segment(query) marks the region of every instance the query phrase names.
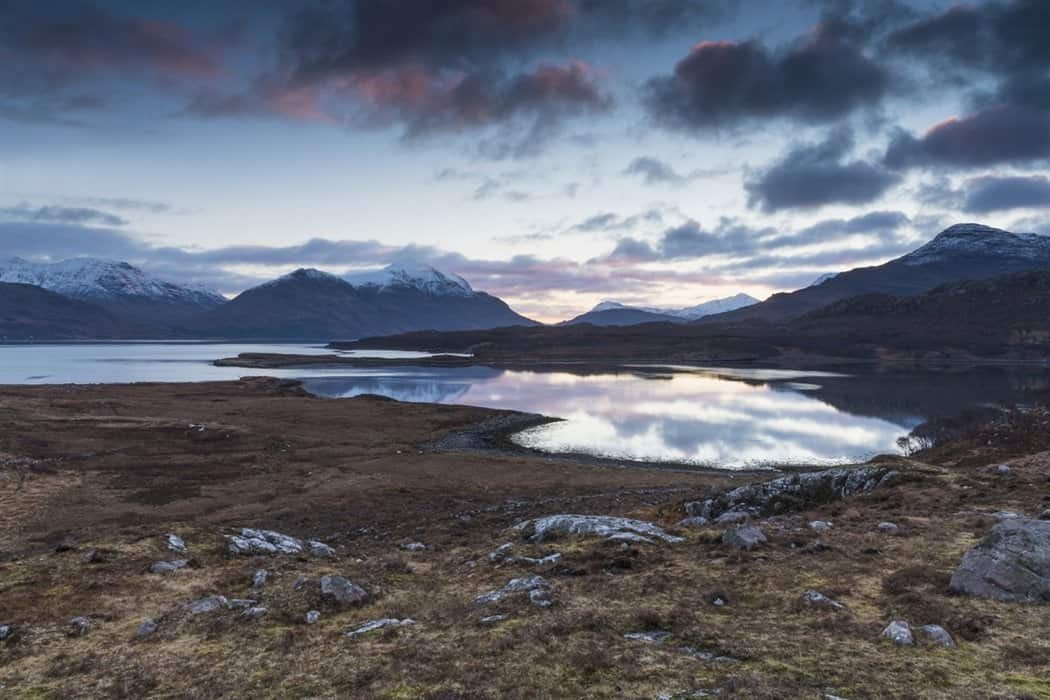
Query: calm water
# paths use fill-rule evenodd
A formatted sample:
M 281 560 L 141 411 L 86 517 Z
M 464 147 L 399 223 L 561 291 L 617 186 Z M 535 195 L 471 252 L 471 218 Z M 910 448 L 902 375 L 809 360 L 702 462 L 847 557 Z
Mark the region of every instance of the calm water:
M 319 345 L 278 345 L 168 343 L 0 346 L 0 384 L 226 380 L 249 374 L 302 378 L 314 394 L 336 398 L 376 393 L 401 400 L 465 404 L 541 413 L 566 419 L 516 435 L 519 444 L 546 451 L 577 452 L 635 460 L 667 461 L 733 468 L 795 463 L 837 464 L 897 451 L 896 440 L 929 417 L 954 414 L 968 407 L 1017 401 L 1050 386 L 1050 374 L 1043 368 L 976 368 L 948 371 L 873 372 L 834 372 L 631 367 L 616 372 L 594 373 L 507 371 L 483 367 L 444 369 L 418 368 L 255 371 L 211 366 L 210 361 L 244 352 L 330 353 Z M 413 357 L 419 354 L 383 353 L 388 356 Z

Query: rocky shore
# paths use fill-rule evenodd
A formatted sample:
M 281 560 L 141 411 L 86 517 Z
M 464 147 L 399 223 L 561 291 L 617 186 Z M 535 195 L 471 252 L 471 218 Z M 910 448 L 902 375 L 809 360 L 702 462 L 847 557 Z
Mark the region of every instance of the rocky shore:
M 607 698 L 1048 698 L 1050 689 L 1050 447 L 1025 439 L 1022 453 L 968 438 L 905 458 L 800 474 L 738 475 L 618 468 L 482 450 L 447 437 L 514 420 L 507 412 L 401 403 L 369 397 L 336 401 L 308 397 L 295 383 L 257 379 L 215 384 L 0 388 L 0 695 L 18 698 L 172 697 Z

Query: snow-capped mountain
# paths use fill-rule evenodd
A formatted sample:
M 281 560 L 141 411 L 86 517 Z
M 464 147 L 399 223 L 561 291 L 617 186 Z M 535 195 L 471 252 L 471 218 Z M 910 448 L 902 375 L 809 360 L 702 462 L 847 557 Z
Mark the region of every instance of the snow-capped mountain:
M 392 267 L 379 271 L 353 275 L 348 279 L 313 269 L 301 269 L 247 290 L 225 305 L 195 319 L 191 326 L 196 335 L 208 337 L 285 339 L 352 339 L 422 330 L 464 330 L 516 325 L 536 325 L 532 321 L 516 313 L 503 301 L 486 293 L 474 291 L 466 281 L 430 268 Z
M 40 287 L 67 297 L 88 300 L 113 300 L 123 298 L 138 298 L 210 308 L 226 301 L 217 293 L 198 286 L 178 285 L 151 277 L 139 269 L 125 262 L 88 258 L 77 258 L 51 263 L 39 263 L 16 258 L 0 261 L 0 282 L 27 284 Z
M 51 263 L 40 263 L 17 258 L 0 261 L 0 282 L 32 285 L 61 295 L 67 298 L 91 303 L 124 322 L 154 329 L 157 334 L 172 333 L 187 319 L 225 304 L 227 299 L 214 292 L 197 286 L 178 285 L 149 276 L 141 270 L 125 262 L 88 258 L 77 258 Z
M 711 300 L 691 307 L 681 308 L 668 308 L 627 305 L 616 301 L 608 300 L 600 302 L 589 313 L 617 310 L 631 310 L 679 318 L 686 320 L 695 320 L 711 314 L 721 313 L 749 306 L 759 302 L 755 298 L 743 293 L 729 297 Z
M 355 272 L 346 275 L 344 279 L 356 287 L 374 287 L 379 289 L 400 288 L 409 288 L 433 295 L 448 295 L 467 296 L 476 294 L 469 283 L 458 275 L 444 273 L 430 266 L 418 265 L 394 264 L 379 270 Z
M 1018 234 L 974 223 L 961 223 L 947 228 L 923 246 L 907 254 L 878 266 L 855 269 L 839 273 L 821 283 L 790 293 L 776 294 L 760 304 L 704 319 L 704 322 L 734 322 L 757 319 L 778 322 L 798 317 L 839 301 L 860 295 L 873 294 L 906 297 L 929 291 L 941 285 L 969 280 L 981 280 L 1050 267 L 1050 237 L 1031 233 Z

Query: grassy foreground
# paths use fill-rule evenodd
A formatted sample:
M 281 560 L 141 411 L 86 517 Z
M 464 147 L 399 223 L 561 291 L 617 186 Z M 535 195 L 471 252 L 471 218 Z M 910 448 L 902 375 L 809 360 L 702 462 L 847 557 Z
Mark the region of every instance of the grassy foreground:
M 949 595 L 947 581 L 965 551 L 981 538 L 1003 509 L 1037 516 L 1050 502 L 1050 446 L 1030 439 L 992 444 L 971 432 L 916 458 L 892 460 L 908 478 L 903 484 L 812 510 L 762 520 L 769 545 L 744 553 L 721 545 L 722 527 L 679 531 L 683 503 L 743 482 L 726 476 L 647 469 L 610 469 L 520 455 L 430 451 L 419 447 L 499 414 L 482 409 L 404 404 L 373 398 L 330 401 L 307 397 L 294 385 L 265 379 L 219 384 L 1 388 L 0 393 L 0 624 L 15 630 L 0 645 L 0 698 L 166 697 L 171 698 L 636 698 L 720 696 L 766 698 L 1050 698 L 1050 606 L 1025 606 Z M 531 544 L 507 529 L 521 519 L 557 513 L 621 514 L 654 522 L 687 539 L 682 544 L 638 544 L 586 538 Z M 335 560 L 301 555 L 245 556 L 228 553 L 226 535 L 245 525 L 320 540 L 336 548 Z M 879 634 L 894 619 L 943 625 L 959 647 L 895 647 Z M 555 605 L 539 608 L 522 595 L 484 606 L 473 599 L 516 578 L 535 574 L 547 579 Z M 370 594 L 361 605 L 338 606 L 318 595 L 316 581 L 329 573 L 346 576 Z M 236 609 L 191 616 L 184 604 L 213 594 L 254 600 L 268 612 L 252 620 Z M 516 557 L 562 554 L 557 563 L 493 562 L 488 554 L 507 541 Z M 416 623 L 348 638 L 358 624 L 381 618 L 411 618 Z M 815 608 L 801 599 L 812 588 L 846 605 L 844 612 Z M 151 563 L 183 557 L 189 565 L 168 575 L 149 573 Z M 186 540 L 186 556 L 167 551 L 164 536 L 172 531 Z M 660 644 L 626 638 L 625 633 L 669 631 Z M 157 621 L 157 632 L 141 638 L 136 632 L 146 617 Z M 82 635 L 68 623 L 73 617 L 87 617 L 91 628 Z M 270 572 L 264 587 L 251 587 L 257 569 Z M 883 520 L 899 525 L 897 536 L 878 531 Z M 814 519 L 834 523 L 822 533 L 808 527 Z M 309 610 L 322 612 L 316 625 L 304 622 Z M 1008 462 L 1009 474 L 985 468 Z

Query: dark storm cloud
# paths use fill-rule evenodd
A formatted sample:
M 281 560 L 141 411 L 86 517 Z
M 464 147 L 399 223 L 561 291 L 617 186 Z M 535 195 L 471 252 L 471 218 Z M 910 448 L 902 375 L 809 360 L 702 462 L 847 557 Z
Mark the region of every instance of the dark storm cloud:
M 988 108 L 963 117 L 949 119 L 932 127 L 919 138 L 899 129 L 892 138 L 883 160 L 887 166 L 896 169 L 916 167 L 973 167 L 1012 163 L 1044 161 L 1050 158 L 1050 112 L 1009 105 L 1001 105 Z
M 790 149 L 783 157 L 745 184 L 749 197 L 749 205 L 758 207 L 767 212 L 796 208 L 815 208 L 831 204 L 865 204 L 876 200 L 900 180 L 899 176 L 876 164 L 861 160 L 847 160 L 854 144 L 851 132 L 842 128 L 833 130 L 822 143 L 798 145 Z
M 757 228 L 726 217 L 711 230 L 704 229 L 698 222 L 690 220 L 683 224 L 666 229 L 654 244 L 632 237 L 621 238 L 606 259 L 615 261 L 642 262 L 694 259 L 710 256 L 727 256 L 743 260 L 720 265 L 738 268 L 758 269 L 768 264 L 811 262 L 816 259 L 823 260 L 827 253 L 809 253 L 802 255 L 791 253 L 791 249 L 815 245 L 840 243 L 851 236 L 862 235 L 874 241 L 870 247 L 857 249 L 870 256 L 871 250 L 900 249 L 899 231 L 910 222 L 906 215 L 896 211 L 877 211 L 849 219 L 829 219 L 789 234 L 770 227 Z
M 0 208 L 0 217 L 15 219 L 23 221 L 71 224 L 94 225 L 117 227 L 126 225 L 128 221 L 119 216 L 93 208 L 81 207 L 70 207 L 53 205 L 47 206 L 32 207 L 26 204 L 21 204 L 15 207 Z
M 967 183 L 965 199 L 963 209 L 968 212 L 981 213 L 1031 207 L 1050 207 L 1050 180 L 1045 176 L 1038 175 L 1027 177 L 1020 176 L 1004 177 L 988 176 L 973 179 Z
M 703 41 L 676 65 L 672 75 L 651 79 L 645 87 L 645 104 L 652 119 L 665 126 L 686 130 L 700 130 L 731 125 L 746 119 L 784 117 L 815 123 L 837 120 L 859 108 L 876 104 L 890 89 L 891 77 L 887 71 L 863 52 L 863 41 L 858 38 L 856 27 L 840 19 L 828 18 L 813 29 L 811 33 L 782 50 L 773 51 L 758 41 Z

